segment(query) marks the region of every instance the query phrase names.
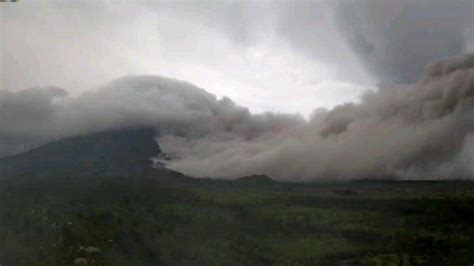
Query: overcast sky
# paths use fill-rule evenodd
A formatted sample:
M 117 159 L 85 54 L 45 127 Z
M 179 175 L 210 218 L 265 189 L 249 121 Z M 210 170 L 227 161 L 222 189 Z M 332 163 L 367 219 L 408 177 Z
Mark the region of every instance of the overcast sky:
M 468 0 L 416 1 L 410 0 L 364 1 L 231 1 L 151 1 L 147 2 L 113 1 L 34 1 L 22 0 L 18 3 L 0 3 L 0 30 L 0 89 L 14 91 L 32 87 L 53 85 L 63 88 L 74 96 L 93 89 L 113 79 L 132 74 L 153 74 L 186 80 L 219 96 L 228 96 L 241 105 L 249 107 L 252 112 L 272 111 L 309 114 L 317 107 L 330 108 L 338 104 L 357 100 L 360 94 L 386 84 L 415 82 L 425 64 L 446 57 L 474 51 L 473 2 Z

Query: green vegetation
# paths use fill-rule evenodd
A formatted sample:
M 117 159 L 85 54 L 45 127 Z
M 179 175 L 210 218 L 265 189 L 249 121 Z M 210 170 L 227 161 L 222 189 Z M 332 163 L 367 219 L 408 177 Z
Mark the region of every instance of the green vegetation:
M 0 262 L 1 266 L 16 265 L 72 265 L 86 262 L 90 265 L 472 265 L 474 261 L 474 183 L 458 181 L 447 182 L 362 182 L 346 184 L 286 184 L 267 182 L 196 181 L 173 185 L 161 183 L 155 179 L 108 178 L 44 178 L 33 181 L 3 181 L 0 185 Z

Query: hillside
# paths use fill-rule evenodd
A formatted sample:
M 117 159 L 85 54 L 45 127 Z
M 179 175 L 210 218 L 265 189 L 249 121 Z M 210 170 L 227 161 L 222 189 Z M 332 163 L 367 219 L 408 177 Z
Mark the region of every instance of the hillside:
M 271 184 L 275 182 L 274 180 L 269 177 L 265 175 L 252 175 L 248 176 L 241 177 L 235 180 L 235 182 L 238 184 L 249 184 L 260 185 Z
M 154 139 L 155 133 L 152 128 L 128 128 L 101 132 L 83 136 L 72 137 L 53 142 L 21 154 L 0 159 L 0 178 L 7 178 L 11 177 L 20 178 L 33 178 L 55 176 L 104 176 L 127 177 L 137 177 L 186 178 L 181 174 L 162 167 L 157 169 L 153 168 L 150 158 L 158 155 L 161 151 Z

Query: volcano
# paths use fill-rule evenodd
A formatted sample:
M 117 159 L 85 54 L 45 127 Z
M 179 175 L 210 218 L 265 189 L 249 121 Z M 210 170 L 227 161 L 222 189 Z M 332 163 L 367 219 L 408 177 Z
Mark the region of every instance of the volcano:
M 193 179 L 178 172 L 170 170 L 162 165 L 154 167 L 151 158 L 161 154 L 161 150 L 154 138 L 156 130 L 146 127 L 124 128 L 104 131 L 86 135 L 70 137 L 49 143 L 21 154 L 0 158 L 0 179 L 15 178 L 26 178 L 59 177 L 69 176 L 74 177 L 107 176 L 136 178 L 155 177 L 164 180 L 184 181 Z

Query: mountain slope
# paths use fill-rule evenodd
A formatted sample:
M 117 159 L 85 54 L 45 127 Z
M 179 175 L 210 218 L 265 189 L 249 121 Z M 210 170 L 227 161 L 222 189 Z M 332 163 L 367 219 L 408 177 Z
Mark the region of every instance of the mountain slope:
M 153 168 L 150 158 L 160 154 L 161 150 L 154 140 L 155 133 L 153 129 L 147 128 L 126 128 L 101 132 L 89 135 L 72 137 L 53 142 L 21 154 L 0 159 L 0 178 L 17 177 L 29 178 L 33 177 L 68 176 L 106 176 L 137 177 L 186 178 L 181 174 L 165 168 Z
M 266 185 L 270 184 L 275 183 L 275 181 L 269 177 L 265 175 L 253 175 L 249 176 L 246 176 L 239 178 L 235 180 L 235 183 L 247 185 Z

